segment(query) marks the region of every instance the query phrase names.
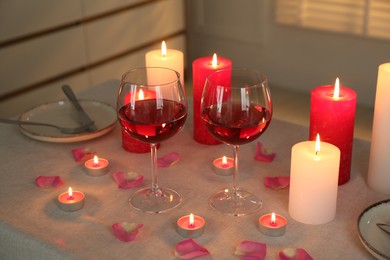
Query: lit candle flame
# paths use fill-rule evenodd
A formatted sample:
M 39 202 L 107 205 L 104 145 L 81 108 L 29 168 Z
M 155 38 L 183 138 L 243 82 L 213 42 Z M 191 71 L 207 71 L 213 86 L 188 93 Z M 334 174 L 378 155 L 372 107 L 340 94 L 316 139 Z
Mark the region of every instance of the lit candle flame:
M 93 157 L 93 161 L 94 165 L 98 165 L 99 164 L 99 160 L 97 156 L 96 155 Z
M 223 156 L 222 159 L 222 166 L 227 166 L 227 160 L 226 156 Z
M 192 226 L 194 225 L 194 215 L 191 213 L 189 216 L 189 225 Z
M 217 56 L 215 52 L 213 55 L 212 62 L 212 64 L 211 64 L 213 68 L 216 68 L 218 64 Z
M 339 98 L 339 93 L 340 89 L 339 84 L 339 78 L 337 77 L 335 82 L 335 86 L 333 96 L 333 98 Z
M 319 133 L 317 133 L 315 147 L 315 154 L 317 155 L 320 151 L 320 137 Z
M 73 194 L 72 188 L 70 186 L 68 189 L 68 197 L 71 198 Z
M 274 212 L 272 212 L 271 217 L 271 224 L 276 224 L 276 216 Z
M 138 100 L 143 100 L 144 98 L 144 93 L 142 89 L 140 89 L 138 93 Z
M 167 53 L 167 49 L 165 41 L 162 41 L 161 48 L 161 52 L 163 57 L 165 57 Z

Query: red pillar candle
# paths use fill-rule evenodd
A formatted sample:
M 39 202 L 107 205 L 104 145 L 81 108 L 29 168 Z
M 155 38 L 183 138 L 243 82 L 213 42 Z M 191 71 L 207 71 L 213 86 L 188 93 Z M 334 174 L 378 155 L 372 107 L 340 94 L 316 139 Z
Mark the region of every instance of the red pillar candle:
M 341 185 L 349 181 L 350 177 L 352 153 L 352 149 L 354 129 L 354 124 L 356 105 L 356 92 L 352 89 L 340 86 L 337 78 L 335 86 L 321 86 L 312 90 L 311 95 L 310 124 L 310 129 L 309 140 L 315 140 L 317 133 L 319 133 L 323 142 L 328 142 L 338 147 L 341 153 L 340 162 L 338 184 Z
M 195 60 L 192 65 L 193 73 L 193 109 L 194 123 L 193 121 L 194 139 L 199 143 L 211 145 L 220 144 L 220 141 L 216 140 L 208 131 L 203 122 L 201 118 L 201 99 L 204 86 L 206 78 L 210 73 L 216 70 L 223 69 L 227 69 L 232 68 L 232 62 L 228 59 L 221 57 L 217 57 L 215 53 L 214 56 L 205 57 L 201 58 Z

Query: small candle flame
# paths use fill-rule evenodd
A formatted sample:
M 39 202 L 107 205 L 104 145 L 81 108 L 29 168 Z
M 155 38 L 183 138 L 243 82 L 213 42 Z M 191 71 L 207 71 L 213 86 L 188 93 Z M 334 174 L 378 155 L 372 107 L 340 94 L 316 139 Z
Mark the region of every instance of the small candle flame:
M 98 166 L 99 164 L 99 158 L 95 155 L 93 158 L 93 164 L 94 166 Z
M 228 157 L 224 156 L 222 158 L 222 166 L 225 167 L 227 166 L 227 158 Z
M 189 225 L 192 226 L 194 225 L 194 215 L 191 213 L 189 216 Z
M 138 93 L 138 100 L 144 100 L 144 93 L 142 89 L 140 89 Z
M 215 52 L 213 55 L 212 62 L 212 64 L 211 64 L 213 68 L 216 68 L 218 64 L 217 56 Z
M 272 212 L 271 217 L 271 224 L 276 224 L 276 216 L 274 212 Z
M 68 198 L 66 199 L 70 200 L 74 199 L 73 198 L 72 194 L 73 196 L 73 192 L 71 187 L 69 187 L 68 190 Z
M 319 133 L 317 133 L 315 147 L 315 153 L 317 156 L 320 151 L 320 137 Z
M 162 41 L 161 48 L 161 52 L 163 57 L 165 57 L 167 53 L 167 49 L 165 41 Z
M 339 78 L 337 77 L 335 82 L 335 86 L 333 96 L 333 98 L 339 98 L 339 93 L 340 89 L 339 84 Z

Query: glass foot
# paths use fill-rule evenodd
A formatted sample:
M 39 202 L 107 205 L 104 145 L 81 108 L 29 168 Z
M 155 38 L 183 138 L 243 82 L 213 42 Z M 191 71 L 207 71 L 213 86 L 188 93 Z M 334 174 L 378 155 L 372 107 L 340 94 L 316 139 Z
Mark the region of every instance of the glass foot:
M 159 188 L 157 191 L 153 192 L 151 188 L 145 188 L 135 192 L 133 196 L 129 198 L 129 204 L 136 209 L 148 213 L 162 213 L 167 211 L 176 207 L 180 204 L 181 200 L 181 196 L 175 191 L 167 188 Z
M 224 214 L 235 216 L 241 216 L 253 213 L 260 209 L 262 206 L 262 200 L 255 195 L 249 192 L 239 189 L 235 190 L 231 189 L 225 189 L 220 191 L 214 195 L 209 199 L 209 205 L 213 208 L 219 211 Z

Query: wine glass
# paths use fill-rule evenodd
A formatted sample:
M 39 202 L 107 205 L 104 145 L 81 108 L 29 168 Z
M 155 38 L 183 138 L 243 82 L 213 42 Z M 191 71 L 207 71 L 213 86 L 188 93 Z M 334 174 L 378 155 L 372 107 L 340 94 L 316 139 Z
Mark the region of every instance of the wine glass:
M 151 213 L 159 213 L 164 212 L 177 206 L 181 201 L 180 195 L 175 191 L 171 189 L 159 187 L 158 183 L 157 166 L 157 143 L 161 142 L 174 136 L 183 126 L 187 117 L 187 101 L 184 89 L 180 81 L 180 76 L 178 72 L 167 68 L 153 67 L 132 69 L 122 76 L 117 102 L 117 111 L 119 120 L 124 130 L 134 138 L 143 142 L 150 144 L 151 150 L 151 163 L 152 183 L 151 187 L 144 188 L 135 192 L 133 196 L 129 198 L 129 203 L 135 208 L 141 211 Z
M 212 73 L 207 77 L 202 95 L 201 106 L 201 116 L 209 132 L 217 139 L 229 145 L 233 145 L 234 158 L 233 187 L 220 190 L 208 200 L 211 207 L 225 214 L 237 216 L 240 216 L 252 213 L 259 209 L 262 205 L 262 201 L 255 195 L 238 187 L 238 154 L 239 146 L 253 141 L 257 138 L 266 130 L 270 123 L 272 115 L 272 103 L 267 78 L 255 70 L 243 68 L 236 69 L 225 69 L 216 71 Z

